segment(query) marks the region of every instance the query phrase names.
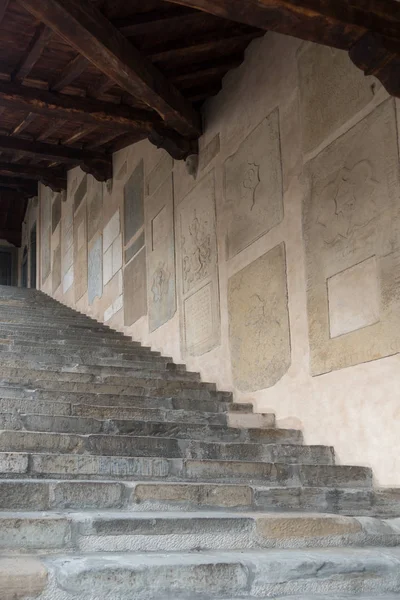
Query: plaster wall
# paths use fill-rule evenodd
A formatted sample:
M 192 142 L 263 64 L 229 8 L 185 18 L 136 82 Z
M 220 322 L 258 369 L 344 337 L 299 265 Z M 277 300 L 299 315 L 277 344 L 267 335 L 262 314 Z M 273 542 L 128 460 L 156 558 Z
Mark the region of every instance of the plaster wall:
M 233 390 L 236 401 L 253 403 L 257 412 L 276 412 L 279 425 L 303 428 L 307 444 L 334 444 L 339 463 L 373 466 L 378 485 L 400 485 L 400 299 L 400 193 L 396 104 L 375 79 L 363 76 L 350 62 L 346 54 L 270 33 L 249 45 L 244 63 L 225 77 L 222 91 L 204 106 L 204 134 L 200 141 L 199 170 L 195 178 L 188 174 L 184 162 L 175 162 L 145 141 L 114 154 L 114 181 L 101 185 L 78 169 L 69 171 L 67 196 L 61 205 L 61 222 L 53 228 L 42 221 L 51 218 L 51 210 L 40 211 L 39 235 L 50 235 L 51 273 L 38 272 L 41 289 L 66 304 L 92 316 L 202 373 L 203 379 L 216 382 L 220 389 Z M 61 246 L 61 281 L 56 273 L 57 247 Z M 41 186 L 38 197 L 41 208 L 49 191 Z M 39 267 L 43 270 L 43 242 L 41 238 Z

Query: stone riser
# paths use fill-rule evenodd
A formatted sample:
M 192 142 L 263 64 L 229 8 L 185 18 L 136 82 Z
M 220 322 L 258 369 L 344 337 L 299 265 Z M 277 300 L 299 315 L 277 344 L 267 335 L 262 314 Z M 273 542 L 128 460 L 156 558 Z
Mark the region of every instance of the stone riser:
M 0 477 L 5 478 L 26 476 L 43 478 L 88 479 L 101 479 L 120 480 L 129 479 L 133 481 L 144 479 L 179 481 L 189 481 L 217 483 L 253 483 L 267 487 L 296 487 L 300 486 L 313 487 L 372 488 L 372 474 L 370 469 L 359 467 L 271 463 L 209 460 L 183 460 L 178 458 L 135 457 L 74 454 L 3 452 L 0 456 Z
M 88 361 L 97 361 L 93 364 L 103 364 L 102 361 L 115 361 L 119 364 L 122 360 L 123 365 L 138 361 L 147 361 L 152 360 L 172 362 L 172 358 L 161 356 L 160 352 L 155 352 L 140 348 L 135 348 L 128 352 L 115 352 L 102 347 L 95 350 L 72 350 L 67 347 L 69 346 L 52 348 L 47 350 L 43 348 L 39 349 L 35 346 L 15 347 L 11 344 L 7 343 L 0 343 L 0 356 L 6 360 L 8 356 L 17 357 L 20 359 L 47 361 L 48 357 L 51 361 L 55 360 L 58 364 L 61 361 L 77 363 L 78 362 L 85 364 Z
M 308 487 L 266 487 L 243 484 L 229 484 L 140 482 L 72 480 L 26 479 L 0 479 L 0 510 L 4 511 L 17 510 L 22 511 L 75 510 L 128 510 L 132 512 L 166 512 L 207 510 L 212 512 L 219 511 L 267 511 L 271 513 L 332 513 L 336 514 L 384 518 L 394 518 L 398 513 L 398 503 L 400 499 L 400 490 L 379 490 L 365 489 Z
M 400 592 L 400 548 L 353 549 L 331 548 L 319 549 L 317 553 L 305 550 L 250 550 L 239 552 L 156 554 L 106 554 L 57 557 L 48 557 L 42 561 L 49 575 L 43 587 L 44 591 L 38 596 L 39 600 L 95 600 L 108 597 L 113 600 L 163 600 L 174 597 L 186 600 L 190 597 L 209 600 L 219 598 L 265 598 L 288 594 L 293 595 L 322 593 L 328 598 L 333 593 Z
M 45 513 L 4 512 L 0 514 L 0 551 L 16 551 L 50 553 L 58 550 L 85 552 L 159 552 L 279 548 L 286 549 L 370 546 L 393 547 L 400 545 L 400 527 L 396 521 L 384 521 L 376 519 L 355 518 L 332 515 L 303 515 L 253 513 L 205 512 L 152 513 L 112 512 L 94 512 L 62 514 L 49 512 Z
M 114 419 L 113 421 L 78 417 L 60 416 L 52 416 L 28 414 L 2 413 L 0 417 L 0 430 L 20 430 L 42 432 L 81 434 L 85 435 L 94 434 L 130 435 L 152 437 L 169 437 L 177 439 L 191 439 L 205 441 L 226 442 L 276 443 L 276 430 L 264 429 L 256 429 L 230 428 L 222 426 L 195 425 L 174 423 L 125 420 Z
M 178 458 L 198 460 L 225 461 L 244 461 L 252 463 L 269 463 L 331 465 L 335 462 L 332 448 L 321 446 L 303 446 L 296 443 L 296 439 L 292 440 L 289 432 L 274 443 L 272 433 L 280 430 L 271 430 L 270 440 L 266 443 L 226 442 L 207 442 L 195 440 L 164 437 L 149 437 L 129 435 L 85 435 L 23 431 L 0 431 L 0 452 L 24 452 L 84 455 L 106 455 L 114 457 L 135 457 Z

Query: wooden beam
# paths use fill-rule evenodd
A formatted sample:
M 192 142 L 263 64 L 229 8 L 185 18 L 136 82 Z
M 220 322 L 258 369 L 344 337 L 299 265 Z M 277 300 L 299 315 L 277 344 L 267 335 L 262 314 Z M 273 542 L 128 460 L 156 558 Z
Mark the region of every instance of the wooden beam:
M 0 105 L 13 109 L 29 111 L 49 117 L 58 118 L 85 124 L 100 125 L 121 129 L 122 131 L 131 130 L 141 130 L 150 132 L 154 125 L 162 123 L 158 117 L 153 118 L 149 112 L 137 110 L 125 105 L 121 105 L 92 99 L 46 91 L 13 83 L 0 82 Z
M 38 27 L 30 45 L 26 55 L 13 74 L 12 79 L 16 81 L 23 81 L 30 73 L 42 54 L 45 47 L 50 40 L 53 34 L 52 30 L 42 23 Z
M 84 72 L 90 63 L 84 56 L 78 54 L 75 58 L 71 60 L 61 72 L 54 78 L 49 87 L 53 91 L 59 91 L 71 84 L 75 80 Z
M 0 162 L 0 175 L 11 176 L 17 176 L 22 179 L 39 181 L 50 187 L 55 191 L 67 190 L 67 180 L 65 172 L 58 170 L 53 170 L 46 167 L 33 166 L 29 165 L 21 165 L 13 163 L 4 163 Z
M 4 18 L 7 11 L 10 0 L 0 0 L 0 24 L 1 24 Z
M 9 135 L 15 135 L 17 136 L 25 130 L 35 119 L 37 115 L 33 113 L 29 113 L 12 131 Z
M 23 139 L 0 135 L 0 149 L 13 154 L 21 152 L 28 156 L 40 159 L 75 165 L 79 165 L 87 172 L 92 173 L 95 177 L 101 181 L 107 181 L 112 175 L 112 161 L 111 157 L 99 152 L 90 151 L 77 149 L 59 145 L 55 145 L 42 142 L 31 142 Z
M 68 145 L 72 145 L 76 143 L 83 138 L 92 133 L 98 129 L 98 126 L 94 125 L 96 126 L 84 126 L 67 138 L 63 140 L 63 144 Z M 115 136 L 115 131 L 114 134 Z
M 22 192 L 28 195 L 33 196 L 37 195 L 37 182 L 34 180 L 25 180 L 13 177 L 9 177 L 0 175 L 0 186 L 4 188 L 14 189 Z
M 196 9 L 217 16 L 310 41 L 350 51 L 350 56 L 354 63 L 366 73 L 375 75 L 392 95 L 400 97 L 399 73 L 400 69 L 400 3 L 396 0 L 248 0 L 244 2 L 240 0 L 168 0 L 175 4 Z
M 54 121 L 50 123 L 48 127 L 37 137 L 37 141 L 45 141 L 61 128 L 63 127 L 66 122 L 65 120 L 54 120 Z
M 81 54 L 124 90 L 142 100 L 158 113 L 169 127 L 184 135 L 198 136 L 201 132 L 201 119 L 191 105 L 151 62 L 147 59 L 102 15 L 100 11 L 86 0 L 19 0 L 20 4 L 36 17 L 50 27 Z

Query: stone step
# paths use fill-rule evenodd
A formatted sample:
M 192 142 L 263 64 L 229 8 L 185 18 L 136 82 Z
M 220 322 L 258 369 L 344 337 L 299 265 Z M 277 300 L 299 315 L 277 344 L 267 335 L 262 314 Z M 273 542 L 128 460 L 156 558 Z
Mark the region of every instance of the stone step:
M 99 323 L 73 317 L 55 318 L 46 313 L 41 317 L 24 313 L 23 317 L 8 315 L 0 310 L 0 332 L 9 332 L 19 334 L 23 333 L 36 334 L 46 333 L 47 335 L 56 334 L 59 330 L 65 332 L 78 332 L 104 334 L 112 337 L 125 338 L 124 334 Z
M 183 482 L 137 481 L 139 482 L 80 479 L 75 480 L 43 479 L 17 479 L 0 479 L 0 510 L 46 511 L 51 510 L 128 510 L 132 512 L 160 511 L 164 512 L 205 510 L 218 512 L 222 510 L 282 513 L 332 513 L 359 517 L 400 518 L 400 490 L 309 487 L 266 487 L 249 484 Z
M 43 478 L 88 479 L 134 480 L 150 479 L 155 480 L 190 481 L 216 483 L 252 483 L 266 487 L 295 487 L 299 486 L 337 488 L 372 488 L 372 474 L 369 468 L 332 465 L 313 465 L 253 462 L 249 461 L 197 460 L 174 458 L 110 456 L 105 455 L 45 453 L 42 447 L 40 452 L 0 452 L 0 476 L 6 478 L 26 476 Z M 77 452 L 81 450 L 77 439 Z M 65 443 L 72 442 L 70 437 Z M 140 438 L 142 444 L 145 438 Z
M 10 342 L 3 343 L 0 339 L 0 350 L 1 356 L 7 356 L 11 354 L 16 357 L 20 357 L 31 360 L 46 360 L 49 356 L 58 362 L 61 360 L 79 362 L 110 360 L 119 362 L 120 361 L 126 362 L 143 360 L 147 361 L 156 358 L 164 360 L 172 361 L 172 357 L 162 357 L 160 352 L 152 351 L 146 348 L 140 347 L 134 347 L 129 351 L 116 351 L 102 346 L 95 349 L 88 350 L 72 349 L 67 346 L 41 347 L 39 348 L 33 345 L 19 346 L 15 346 Z
M 107 372 L 106 368 L 98 368 L 98 371 L 93 373 L 90 369 L 84 369 L 66 366 L 61 368 L 51 365 L 47 365 L 43 368 L 29 368 L 6 366 L 2 364 L 0 367 L 0 381 L 9 380 L 11 379 L 23 384 L 45 380 L 45 381 L 87 383 L 107 383 L 119 385 L 135 385 L 138 380 L 146 381 L 147 380 L 156 381 L 158 385 L 163 382 L 190 382 L 201 383 L 199 373 L 193 372 L 154 369 L 121 369 L 114 372 Z M 214 389 L 214 385 L 206 385 L 207 389 Z
M 307 594 L 320 594 L 330 599 L 333 593 L 349 594 L 373 592 L 387 593 L 400 592 L 400 548 L 377 548 L 320 548 L 316 551 L 305 549 L 288 550 L 284 549 L 272 549 L 210 552 L 138 553 L 105 553 L 57 556 L 41 559 L 41 565 L 49 574 L 42 594 L 37 596 L 39 600 L 52 598 L 82 600 L 95 600 L 108 597 L 113 600 L 131 600 L 136 597 L 145 600 L 164 600 L 168 598 L 201 598 L 209 600 L 219 598 L 266 598 L 276 596 Z
M 109 326 L 88 317 L 82 314 L 73 312 L 45 309 L 41 311 L 37 310 L 33 310 L 25 307 L 17 308 L 13 310 L 6 309 L 0 304 L 0 316 L 1 322 L 7 325 L 14 324 L 29 327 L 42 324 L 46 327 L 56 326 L 62 324 L 65 326 L 69 325 L 74 326 L 79 326 L 97 328 L 102 331 L 115 332 Z
M 231 428 L 222 425 L 218 426 L 190 424 L 171 422 L 157 422 L 134 420 L 102 420 L 91 418 L 64 416 L 52 416 L 40 414 L 26 414 L 0 413 L 0 430 L 17 430 L 53 433 L 67 433 L 84 435 L 97 434 L 128 435 L 151 437 L 163 437 L 179 439 L 189 439 L 213 442 L 220 442 L 273 443 L 279 443 L 281 430 L 273 429 L 255 429 Z M 332 463 L 332 458 L 327 455 L 328 464 Z M 273 424 L 273 414 L 270 420 Z
M 69 345 L 73 348 L 92 348 L 98 346 L 106 346 L 111 349 L 122 350 L 129 350 L 133 348 L 143 347 L 139 342 L 135 342 L 131 340 L 122 338 L 116 338 L 106 335 L 79 333 L 63 334 L 62 336 L 48 335 L 49 336 L 32 334 L 20 335 L 14 332 L 13 334 L 6 336 L 0 336 L 4 339 L 10 339 L 12 343 L 15 347 L 28 345 L 32 343 L 32 339 L 34 336 L 37 347 L 58 346 L 62 346 Z
M 204 468 L 203 461 L 244 461 L 251 463 L 273 463 L 294 464 L 333 465 L 333 451 L 331 447 L 317 446 L 303 446 L 298 443 L 298 437 L 294 437 L 292 430 L 271 429 L 269 438 L 256 443 L 246 442 L 207 442 L 181 438 L 126 435 L 92 434 L 87 435 L 64 433 L 10 430 L 0 430 L 0 452 L 27 452 L 42 453 L 146 457 L 179 458 L 197 460 L 203 464 L 199 468 Z
M 193 512 L 149 512 L 135 513 L 125 511 L 85 512 L 14 512 L 0 512 L 0 551 L 48 552 L 65 549 L 81 552 L 174 552 L 271 548 L 314 548 L 370 546 L 393 547 L 400 545 L 400 520 L 385 520 L 347 517 L 329 514 L 306 514 L 222 512 L 201 511 Z

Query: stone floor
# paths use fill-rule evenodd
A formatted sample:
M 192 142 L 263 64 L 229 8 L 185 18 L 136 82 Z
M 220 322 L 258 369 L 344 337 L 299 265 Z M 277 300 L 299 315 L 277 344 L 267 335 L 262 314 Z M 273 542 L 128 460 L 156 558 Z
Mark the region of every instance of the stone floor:
M 305 445 L 300 431 L 276 428 L 274 414 L 254 414 L 250 406 L 234 404 L 230 393 L 217 391 L 214 384 L 201 382 L 198 374 L 187 372 L 186 368 L 35 291 L 0 287 L 0 600 L 165 600 L 173 598 L 197 600 L 242 600 L 254 598 L 340 599 L 349 598 L 390 600 L 400 597 L 400 490 L 375 490 L 369 468 L 336 465 L 333 447 Z

